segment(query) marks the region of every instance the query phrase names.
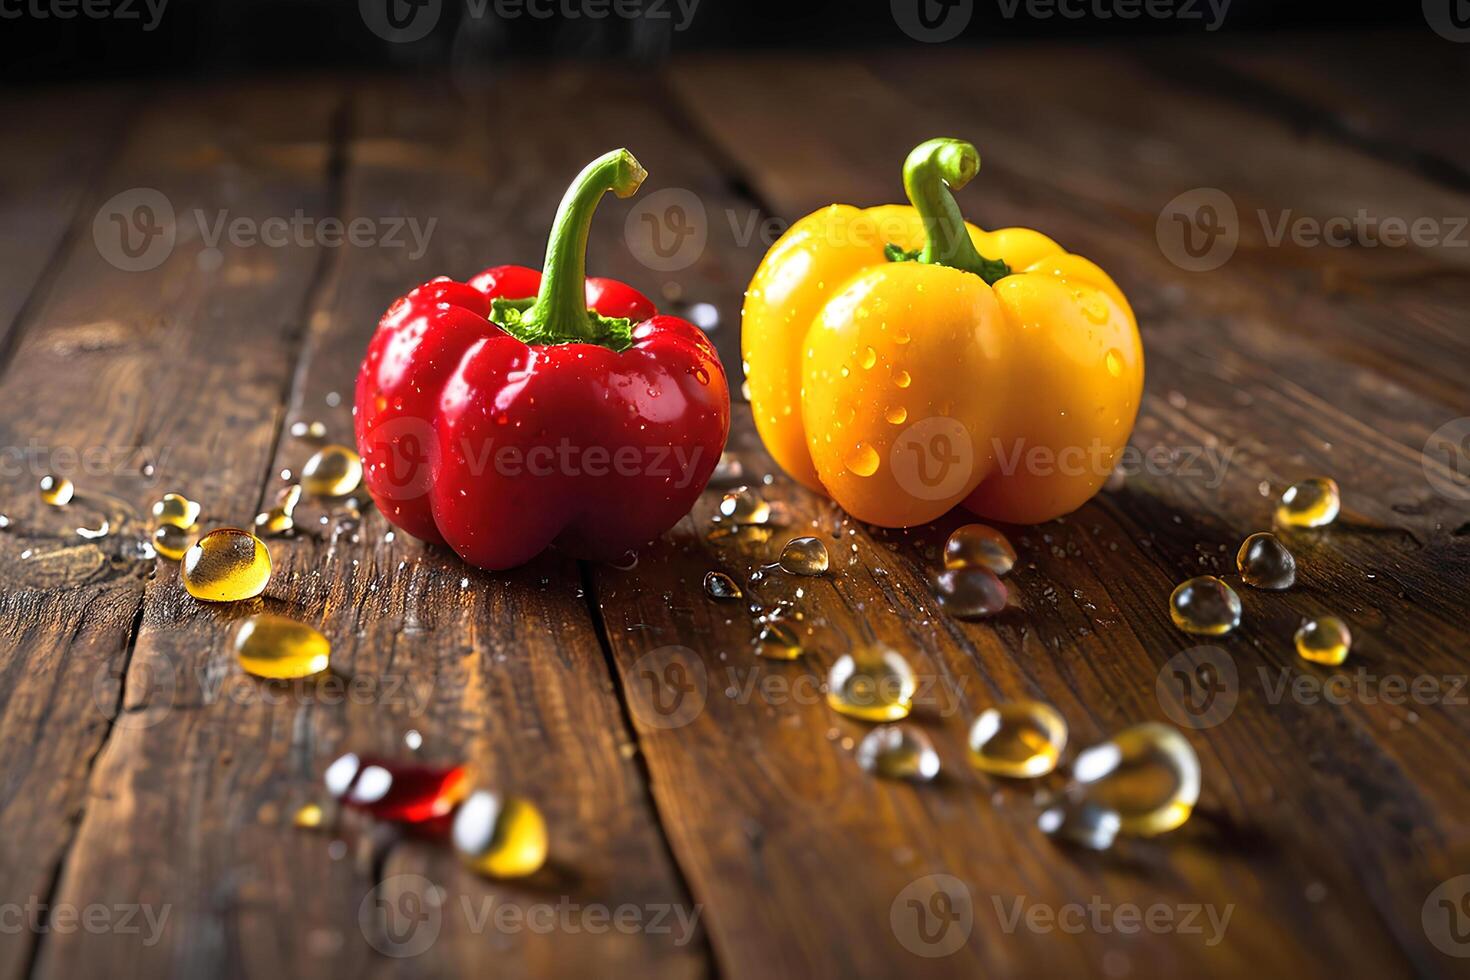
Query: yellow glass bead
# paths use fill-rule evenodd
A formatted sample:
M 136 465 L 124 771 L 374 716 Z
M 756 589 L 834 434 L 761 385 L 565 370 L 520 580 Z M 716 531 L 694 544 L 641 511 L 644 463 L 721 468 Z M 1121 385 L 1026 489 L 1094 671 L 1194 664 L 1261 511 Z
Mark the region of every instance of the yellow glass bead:
M 544 865 L 548 851 L 548 834 L 544 817 L 535 805 L 524 799 L 479 790 L 473 793 L 458 807 L 452 827 L 452 843 L 464 863 L 477 872 L 495 878 L 518 878 L 533 874 Z
M 181 561 L 190 546 L 191 536 L 188 529 L 174 524 L 161 524 L 155 529 L 152 539 L 155 552 L 169 561 Z
M 785 545 L 780 556 L 779 564 L 782 569 L 794 575 L 813 576 L 820 575 L 826 572 L 829 566 L 829 554 L 825 545 L 819 538 L 807 536 L 794 538 Z
M 222 602 L 244 600 L 260 595 L 268 584 L 272 570 L 270 555 L 264 544 L 249 532 L 235 528 L 220 528 L 205 535 L 185 553 L 182 565 L 182 578 L 189 593 L 197 599 Z
M 1240 625 L 1242 609 L 1239 597 L 1228 584 L 1214 576 L 1200 576 L 1181 583 L 1173 592 L 1170 599 L 1170 613 L 1175 626 L 1186 632 L 1202 635 L 1224 635 Z
M 1245 584 L 1261 589 L 1278 590 L 1286 589 L 1294 585 L 1296 574 L 1296 563 L 1293 555 L 1275 535 L 1268 532 L 1259 532 L 1249 536 L 1242 544 L 1237 555 L 1237 566 Z
M 158 525 L 172 525 L 186 530 L 193 527 L 197 524 L 201 511 L 201 505 L 177 493 L 168 493 L 152 505 L 151 512 Z
M 59 507 L 68 505 L 73 499 L 75 492 L 75 486 L 69 478 L 52 475 L 46 475 L 39 482 L 39 493 L 43 502 L 49 505 Z
M 868 733 L 858 745 L 856 756 L 859 766 L 866 771 L 884 778 L 910 780 L 920 782 L 932 780 L 940 770 L 940 759 L 931 741 L 922 731 L 907 725 L 882 725 Z
M 1048 704 L 1030 700 L 1021 700 L 986 709 L 976 720 L 969 733 L 970 758 L 975 767 L 990 774 L 1016 778 L 1027 778 L 1045 775 L 1054 769 L 1067 742 L 1068 728 L 1060 713 Z
M 277 497 L 276 505 L 269 510 L 258 514 L 254 522 L 257 533 L 272 536 L 284 535 L 294 530 L 294 511 L 302 495 L 302 487 L 298 484 L 291 484 L 280 491 Z
M 895 721 L 909 715 L 917 685 L 912 669 L 904 658 L 896 651 L 878 646 L 864 648 L 853 654 L 843 654 L 829 670 L 827 699 L 830 707 L 842 714 L 865 721 Z
M 1295 633 L 1295 643 L 1298 654 L 1304 659 L 1319 664 L 1335 666 L 1344 662 L 1351 648 L 1352 640 L 1349 628 L 1343 620 L 1333 616 L 1325 616 L 1305 622 Z
M 1108 740 L 1080 752 L 1072 766 L 1073 781 L 1086 800 L 1118 814 L 1120 830 L 1126 834 L 1150 836 L 1172 830 L 1187 821 L 1200 795 L 1201 771 L 1198 758 L 1191 745 L 1178 730 L 1162 723 L 1148 722 L 1125 729 Z
M 294 815 L 293 822 L 295 826 L 308 829 L 321 827 L 325 818 L 324 809 L 317 803 L 308 803 L 300 807 Z
M 1338 485 L 1331 478 L 1314 478 L 1292 485 L 1283 493 L 1275 513 L 1276 522 L 1283 527 L 1313 528 L 1330 524 L 1337 518 L 1340 508 L 1340 494 Z
M 730 491 L 724 495 L 719 506 L 720 514 L 731 523 L 738 525 L 764 525 L 770 520 L 771 509 L 768 503 L 753 490 L 742 486 Z
M 326 670 L 329 665 L 330 643 L 320 632 L 304 623 L 280 615 L 260 614 L 245 619 L 236 631 L 234 643 L 236 654 L 242 669 L 255 676 L 270 679 L 295 679 L 309 677 Z
M 943 554 L 945 569 L 956 569 L 976 566 L 986 568 L 998 576 L 1005 576 L 1014 566 L 1017 556 L 1012 545 L 1001 532 L 983 524 L 969 524 L 956 529 L 946 541 Z
M 363 474 L 361 459 L 355 451 L 343 445 L 329 445 L 315 453 L 302 468 L 301 485 L 306 492 L 316 497 L 340 497 L 351 493 L 357 489 L 361 482 Z

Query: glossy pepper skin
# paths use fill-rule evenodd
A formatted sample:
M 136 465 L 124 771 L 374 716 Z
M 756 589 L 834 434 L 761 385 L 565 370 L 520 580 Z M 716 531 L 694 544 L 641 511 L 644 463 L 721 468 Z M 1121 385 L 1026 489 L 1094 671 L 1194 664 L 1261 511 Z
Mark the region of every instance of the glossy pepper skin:
M 764 257 L 746 293 L 741 346 L 757 431 L 776 461 L 800 483 L 830 496 L 857 518 L 883 526 L 909 526 L 933 520 L 958 504 L 998 522 L 1037 523 L 1068 513 L 1093 496 L 1111 472 L 1131 433 L 1142 391 L 1143 353 L 1134 315 L 1121 291 L 1101 269 L 1032 229 L 1010 228 L 987 232 L 965 223 L 950 192 L 967 184 L 980 167 L 973 145 L 941 138 L 917 146 L 904 165 L 904 183 L 912 204 L 861 209 L 835 204 L 796 222 Z
M 729 398 L 725 375 L 711 344 L 697 327 L 678 317 L 659 315 L 646 296 L 618 281 L 585 277 L 585 253 L 592 211 L 606 190 L 629 197 L 645 175 L 629 152 L 619 149 L 589 164 L 570 187 L 553 224 L 544 273 L 520 266 L 494 266 L 465 283 L 439 277 L 392 304 L 371 341 L 357 380 L 355 428 L 368 492 L 390 521 L 416 538 L 447 545 L 472 565 L 494 571 L 523 564 L 553 544 L 577 558 L 613 560 L 661 534 L 686 514 L 710 477 L 729 432 Z

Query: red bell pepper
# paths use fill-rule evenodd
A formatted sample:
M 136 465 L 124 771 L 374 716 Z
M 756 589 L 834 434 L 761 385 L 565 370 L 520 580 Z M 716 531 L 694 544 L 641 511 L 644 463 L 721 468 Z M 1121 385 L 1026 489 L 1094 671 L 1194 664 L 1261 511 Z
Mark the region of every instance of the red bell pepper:
M 628 150 L 616 150 L 590 163 L 569 187 L 553 223 L 543 273 L 520 266 L 492 266 L 465 284 L 441 277 L 416 288 L 385 312 L 356 380 L 355 427 L 368 491 L 390 522 L 424 541 L 446 544 L 472 565 L 494 570 L 525 563 L 552 544 L 578 558 L 614 560 L 657 536 L 686 514 L 707 483 L 729 434 L 730 414 L 727 380 L 711 343 L 697 327 L 680 318 L 659 314 L 647 297 L 621 282 L 585 276 L 585 253 L 592 214 L 605 191 L 627 198 L 647 175 Z

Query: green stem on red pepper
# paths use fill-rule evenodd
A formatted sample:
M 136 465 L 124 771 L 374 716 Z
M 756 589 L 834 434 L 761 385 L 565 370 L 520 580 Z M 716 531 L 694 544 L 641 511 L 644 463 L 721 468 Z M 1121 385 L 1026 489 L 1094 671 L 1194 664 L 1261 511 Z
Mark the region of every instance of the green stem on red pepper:
M 647 173 L 626 148 L 608 152 L 587 165 L 569 187 L 560 204 L 550 232 L 539 291 L 534 301 L 497 299 L 492 302 L 491 320 L 527 344 L 593 343 L 621 350 L 631 345 L 631 320 L 603 317 L 586 307 L 586 252 L 592 216 L 603 195 L 610 190 L 622 199 L 636 193 Z
M 884 250 L 890 261 L 915 261 L 946 266 L 974 273 L 991 285 L 1012 272 L 1004 260 L 984 258 L 975 248 L 962 214 L 951 192 L 965 186 L 979 171 L 980 156 L 972 144 L 952 138 L 937 138 L 922 143 L 909 154 L 903 169 L 903 181 L 908 198 L 923 220 L 927 243 L 920 249 L 908 253 L 891 244 Z

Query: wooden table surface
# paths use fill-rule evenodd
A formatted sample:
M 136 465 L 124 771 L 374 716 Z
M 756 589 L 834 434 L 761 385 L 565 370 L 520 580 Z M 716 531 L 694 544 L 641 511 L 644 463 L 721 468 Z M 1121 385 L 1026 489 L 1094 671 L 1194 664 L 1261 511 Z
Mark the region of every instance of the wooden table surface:
M 1430 440 L 1439 427 L 1470 414 L 1469 47 L 1426 36 L 1292 37 L 834 56 L 697 57 L 660 71 L 576 68 L 439 78 L 323 76 L 10 92 L 0 113 L 0 492 L 0 786 L 0 976 L 840 976 L 1465 975 L 1470 874 L 1469 448 Z M 986 164 L 960 201 L 978 224 L 1034 226 L 1109 269 L 1135 305 L 1147 353 L 1147 388 L 1133 442 L 1143 458 L 1120 487 L 1048 526 L 1014 528 L 1016 608 L 986 624 L 941 615 L 924 584 L 938 545 L 962 516 L 902 533 L 857 524 L 774 469 L 738 399 L 730 450 L 778 508 L 782 528 L 765 543 L 707 539 L 718 490 L 627 570 L 546 556 L 520 571 L 487 575 L 391 530 L 375 511 L 355 529 L 303 503 L 304 534 L 270 542 L 276 572 L 263 601 L 207 608 L 184 594 L 175 565 L 130 551 L 153 498 L 175 488 L 204 503 L 207 524 L 248 524 L 312 451 L 289 428 L 316 419 L 349 441 L 352 382 L 366 341 L 385 306 L 417 282 L 509 261 L 537 265 L 558 195 L 583 161 L 618 144 L 631 147 L 652 174 L 637 199 L 605 202 L 593 230 L 591 265 L 679 308 L 713 303 L 716 340 L 737 388 L 740 294 L 774 228 L 826 203 L 897 201 L 906 150 L 934 134 L 972 139 Z M 1204 767 L 1201 805 L 1181 830 L 1096 854 L 1059 847 L 1036 828 L 1035 785 L 995 781 L 966 765 L 964 732 L 985 707 L 1018 696 L 1048 700 L 1069 720 L 1074 751 L 1142 719 L 1182 724 Z M 851 751 L 867 727 L 831 713 L 817 689 L 836 646 L 789 665 L 753 658 L 749 615 L 702 592 L 706 571 L 745 575 L 795 533 L 825 534 L 836 560 L 806 601 L 840 635 L 871 634 L 905 652 L 921 678 L 914 720 L 937 744 L 945 774 L 923 788 L 869 777 Z M 292 826 L 331 758 L 348 750 L 471 764 L 478 782 L 536 799 L 551 825 L 551 863 L 527 882 L 494 884 L 463 870 L 445 845 L 356 822 L 314 832 Z M 1176 656 L 1200 645 L 1170 626 L 1166 598 L 1176 582 L 1202 572 L 1234 576 L 1233 554 L 1290 482 L 1322 474 L 1343 485 L 1344 516 L 1328 530 L 1291 535 L 1300 584 L 1280 595 L 1242 589 L 1244 625 L 1215 645 L 1224 711 L 1192 716 Z M 265 686 L 241 675 L 228 645 L 235 621 L 262 608 L 316 623 L 333 640 L 336 685 Z M 1238 247 L 1218 269 L 1192 272 L 1161 213 L 1175 196 L 1207 187 L 1237 209 Z M 1348 664 L 1333 671 L 1298 661 L 1290 637 L 1301 618 L 1327 612 L 1346 618 L 1357 640 Z M 113 217 L 162 200 L 176 217 L 173 248 L 123 252 Z M 1330 245 L 1274 229 L 1364 212 L 1371 224 Z M 49 469 L 73 476 L 84 499 L 66 511 L 41 505 L 34 484 Z M 1431 234 L 1393 249 L 1365 240 L 1386 219 L 1426 219 Z M 304 231 L 267 244 L 216 229 L 297 217 Z M 330 218 L 368 219 L 372 245 L 328 247 Z M 107 494 L 116 533 L 82 539 Z M 673 237 L 681 203 L 701 245 Z

